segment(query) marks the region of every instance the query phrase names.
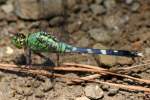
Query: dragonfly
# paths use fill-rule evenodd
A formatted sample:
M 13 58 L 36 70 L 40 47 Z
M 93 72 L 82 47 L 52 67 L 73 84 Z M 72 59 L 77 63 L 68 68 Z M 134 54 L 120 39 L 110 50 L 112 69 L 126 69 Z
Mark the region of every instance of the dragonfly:
M 20 49 L 23 48 L 30 50 L 28 54 L 30 58 L 28 58 L 27 64 L 30 65 L 31 63 L 30 55 L 31 51 L 35 53 L 39 53 L 46 52 L 63 54 L 64 53 L 80 53 L 97 54 L 106 55 L 119 56 L 132 57 L 132 58 L 136 57 L 140 57 L 144 55 L 143 54 L 139 52 L 135 51 L 121 50 L 105 49 L 88 48 L 77 47 L 60 41 L 54 36 L 53 37 L 52 33 L 42 32 L 32 32 L 34 33 L 29 33 L 26 37 L 24 34 L 20 33 L 15 34 L 12 38 L 12 44 L 16 47 Z

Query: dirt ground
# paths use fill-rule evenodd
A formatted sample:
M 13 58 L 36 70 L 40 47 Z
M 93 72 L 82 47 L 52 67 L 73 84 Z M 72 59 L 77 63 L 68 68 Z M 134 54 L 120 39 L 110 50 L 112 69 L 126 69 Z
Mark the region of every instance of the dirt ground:
M 0 0 L 0 60 L 1 64 L 26 64 L 25 53 L 23 49 L 18 49 L 13 46 L 11 42 L 11 38 L 13 34 L 18 32 L 26 35 L 29 33 L 41 31 L 50 32 L 60 40 L 73 45 L 80 47 L 84 47 L 104 49 L 108 49 L 135 50 L 144 54 L 144 57 L 139 57 L 134 59 L 126 57 L 120 57 L 101 55 L 79 54 L 72 53 L 70 54 L 60 54 L 60 59 L 59 61 L 61 65 L 64 63 L 72 63 L 97 66 L 114 71 L 120 68 L 125 68 L 137 65 L 139 66 L 123 72 L 122 71 L 114 72 L 123 75 L 128 75 L 137 78 L 143 79 L 149 81 L 150 79 L 150 67 L 149 63 L 150 49 L 150 1 L 148 0 Z M 123 89 L 120 87 L 116 87 L 106 84 L 83 82 L 79 84 L 73 85 L 68 85 L 65 80 L 59 77 L 54 78 L 50 78 L 45 76 L 39 75 L 31 75 L 23 73 L 13 73 L 9 71 L 5 70 L 0 70 L 0 100 L 150 100 L 150 94 L 146 92 L 128 89 Z M 95 79 L 104 82 L 108 82 L 130 86 L 140 86 L 149 89 L 150 87 L 150 82 L 138 82 L 134 80 L 128 78 L 124 78 L 118 77 L 114 75 L 105 75 Z M 42 67 L 45 64 L 49 65 L 50 64 L 49 60 L 46 60 L 40 57 L 35 54 L 32 55 L 33 64 L 40 64 Z M 60 73 L 66 76 L 73 77 L 82 77 L 87 75 L 91 75 L 94 73 L 83 73 L 69 72 L 65 73 L 60 71 Z M 57 59 L 56 54 L 48 53 L 42 53 L 47 57 L 56 65 Z

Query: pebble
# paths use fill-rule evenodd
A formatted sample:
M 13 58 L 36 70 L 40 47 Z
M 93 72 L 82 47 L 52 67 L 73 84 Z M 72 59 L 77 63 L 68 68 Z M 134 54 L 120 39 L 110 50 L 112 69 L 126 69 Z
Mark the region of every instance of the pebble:
M 74 100 L 91 100 L 85 96 L 81 96 L 83 97 L 79 97 Z
M 97 55 L 96 58 L 97 56 L 97 61 L 98 61 L 103 65 L 109 66 L 110 67 L 116 64 L 117 62 L 117 57 L 116 56 L 102 55 Z M 94 45 L 93 48 L 100 49 L 107 49 L 105 46 L 99 43 L 98 43 Z
M 91 84 L 92 85 L 87 85 L 84 90 L 85 92 L 85 94 L 88 98 L 93 99 L 99 99 L 103 97 L 104 95 L 104 93 L 102 89 L 97 85 Z
M 86 36 L 82 37 L 82 38 L 78 40 L 77 46 L 82 47 L 88 47 L 90 45 L 91 41 L 88 36 Z
M 48 78 L 47 80 L 46 78 L 45 83 L 43 83 L 41 87 L 42 87 L 42 91 L 45 92 L 47 92 L 53 88 L 53 86 L 50 80 Z
M 123 27 L 126 22 L 128 22 L 129 18 L 130 17 L 126 15 L 122 16 L 121 15 L 116 13 L 117 14 L 110 15 L 105 17 L 104 19 L 104 23 L 108 29 L 114 29 L 116 31 L 119 31 L 121 27 Z M 112 32 L 111 31 L 111 33 L 112 33 Z M 118 33 L 119 32 L 117 32 L 117 33 Z
M 119 89 L 117 88 L 110 88 L 108 92 L 109 97 L 110 96 L 113 96 L 117 94 L 119 91 Z
M 109 10 L 113 9 L 116 5 L 116 0 L 104 0 L 104 6 L 105 6 L 107 10 Z
M 125 3 L 128 4 L 132 4 L 134 0 L 125 0 Z
M 40 98 L 41 98 L 45 96 L 43 92 L 39 89 L 38 88 L 35 92 L 35 97 Z
M 68 7 L 67 5 L 68 9 L 71 9 L 75 7 L 73 6 L 75 6 L 77 1 L 75 0 L 67 0 L 67 3 Z
M 145 50 L 145 55 L 150 56 L 150 48 L 145 48 L 145 49 L 144 52 Z
M 13 5 L 11 4 L 5 4 L 7 5 L 2 5 L 1 7 L 4 12 L 8 14 L 12 12 L 14 9 Z
M 95 28 L 88 31 L 88 32 L 90 35 L 95 41 L 105 43 L 110 42 L 112 38 L 111 37 L 109 34 L 110 32 L 102 28 Z
M 67 28 L 68 28 L 68 32 L 71 33 L 73 33 L 79 30 L 81 26 L 82 22 L 80 21 L 76 21 L 76 22 L 69 24 Z
M 134 5 L 131 6 L 131 10 L 132 12 L 136 12 L 140 7 L 140 4 L 136 2 L 132 4 Z
M 115 63 L 122 65 L 130 65 L 134 63 L 133 59 L 128 57 L 117 57 L 117 62 Z
M 10 47 L 7 46 L 6 49 L 6 54 L 10 54 L 8 55 L 13 54 L 14 50 Z
M 31 96 L 33 93 L 32 88 L 24 88 L 23 91 L 23 95 L 26 96 Z
M 110 87 L 109 85 L 104 85 L 106 84 L 102 85 L 101 87 L 104 91 L 108 91 Z
M 88 12 L 89 10 L 89 6 L 85 4 L 81 6 L 81 11 L 84 12 Z
M 24 19 L 28 20 L 30 19 L 34 20 L 42 18 L 49 18 L 53 16 L 62 15 L 63 12 L 63 8 L 62 3 L 63 5 L 63 0 L 43 0 L 39 2 L 36 0 L 15 0 L 14 2 L 15 6 L 14 4 L 15 8 L 15 14 L 21 18 Z
M 92 11 L 95 15 L 99 15 L 105 13 L 106 11 L 106 10 L 103 6 L 96 4 L 92 4 L 90 7 Z
M 50 20 L 49 23 L 51 26 L 58 26 L 62 25 L 63 21 L 64 23 L 64 18 L 59 16 L 57 17 L 55 17 Z
M 150 69 L 149 69 L 145 71 L 147 72 L 145 73 L 150 73 Z

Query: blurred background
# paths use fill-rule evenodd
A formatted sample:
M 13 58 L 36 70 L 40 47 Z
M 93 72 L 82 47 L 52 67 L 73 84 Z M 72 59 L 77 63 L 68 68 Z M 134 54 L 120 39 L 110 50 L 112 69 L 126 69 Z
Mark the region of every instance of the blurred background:
M 149 10 L 150 10 L 149 4 L 150 4 L 149 0 L 144 0 L 146 1 L 140 0 L 0 0 L 0 44 L 1 47 L 0 52 L 0 60 L 2 61 L 11 63 L 11 60 L 15 58 L 17 55 L 22 54 L 22 51 L 14 48 L 10 42 L 11 33 L 15 33 L 18 32 L 26 34 L 33 32 L 41 31 L 50 32 L 60 40 L 67 43 L 72 44 L 76 46 L 82 47 L 86 47 L 106 49 L 114 49 L 131 50 L 135 50 L 145 52 L 150 55 L 149 42 L 150 35 L 149 31 L 150 29 L 149 18 L 150 14 Z M 61 62 L 68 61 L 91 64 L 93 65 L 97 65 L 97 63 L 106 65 L 111 66 L 117 64 L 133 64 L 132 59 L 128 58 L 117 57 L 107 56 L 101 56 L 96 57 L 97 62 L 89 55 L 83 55 L 85 56 L 80 55 L 69 55 L 62 58 Z M 54 56 L 50 58 L 55 58 Z
M 41 31 L 50 32 L 60 40 L 65 42 L 69 44 L 72 44 L 79 47 L 86 47 L 104 49 L 113 49 L 132 50 L 136 50 L 145 53 L 145 58 L 149 58 L 150 54 L 150 0 L 0 0 L 0 63 L 13 63 L 17 60 L 20 60 L 21 63 L 23 63 L 22 59 L 24 59 L 24 51 L 15 48 L 11 43 L 11 38 L 14 33 L 18 32 L 26 34 L 33 32 Z M 134 62 L 133 59 L 125 57 L 119 57 L 105 56 L 101 55 L 94 57 L 87 54 L 83 55 L 79 54 L 65 54 L 65 56 L 61 56 L 60 61 L 61 63 L 66 62 L 71 62 L 87 64 L 99 66 L 102 65 L 111 67 L 117 65 L 121 66 L 126 65 L 131 65 L 139 62 Z M 43 59 L 37 56 L 33 56 L 33 63 L 42 63 Z M 49 57 L 55 62 L 56 58 L 53 54 L 49 54 L 48 58 Z

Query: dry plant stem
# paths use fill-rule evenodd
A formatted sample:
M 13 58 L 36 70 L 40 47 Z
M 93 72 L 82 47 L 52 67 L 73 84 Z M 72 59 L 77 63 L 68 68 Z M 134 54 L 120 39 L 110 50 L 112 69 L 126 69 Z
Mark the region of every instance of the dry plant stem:
M 106 69 L 95 66 L 82 64 L 69 63 L 63 63 L 63 65 L 70 66 L 74 66 L 82 68 L 85 68 L 98 70 L 109 70 L 107 69 Z
M 70 84 L 74 84 L 72 83 L 74 82 L 77 83 L 82 83 L 82 82 L 95 79 L 101 76 L 100 74 L 96 74 L 87 76 L 83 77 L 80 77 L 80 80 L 75 80 L 77 79 L 73 80 L 74 81 L 72 82 L 67 83 Z M 81 81 L 81 79 L 82 79 L 82 80 Z
M 89 68 L 97 70 L 96 71 L 97 72 L 100 74 L 104 73 L 102 74 L 108 74 L 118 76 L 127 78 L 137 81 L 142 82 L 146 82 L 144 83 L 150 84 L 150 80 L 146 80 L 133 77 L 126 75 L 119 74 L 111 72 L 109 70 L 102 68 L 97 67 L 95 66 L 96 67 L 93 66 L 81 64 L 76 64 L 72 63 L 74 64 L 69 63 L 65 63 L 65 65 L 76 66 L 82 66 L 84 68 Z M 134 66 L 132 67 L 142 66 L 149 65 L 147 64 L 143 64 Z M 94 70 L 90 70 L 94 72 L 95 72 Z M 149 64 L 150 64 L 150 63 L 149 62 Z M 82 69 L 82 71 L 83 71 L 83 70 Z M 116 69 L 116 71 L 117 71 L 117 70 Z
M 36 69 L 38 70 L 28 69 L 24 69 L 20 70 L 20 68 L 15 65 L 10 66 L 12 65 L 6 66 L 4 65 L 6 64 L 0 64 L 0 69 L 12 71 L 22 72 L 33 73 L 31 74 L 41 75 L 49 77 L 52 77 L 52 75 L 56 76 L 54 77 L 59 77 L 67 79 L 70 79 L 71 81 L 75 80 L 79 80 L 91 82 L 94 82 L 102 84 L 106 84 L 112 86 L 118 87 L 123 89 L 134 90 L 142 91 L 146 92 L 150 92 L 150 89 L 149 88 L 145 88 L 140 86 L 133 86 L 118 84 L 113 83 L 98 81 L 93 80 L 89 80 L 82 78 L 74 78 L 65 76 L 60 74 L 50 74 L 48 71 L 44 70 L 40 70 Z
M 109 75 L 107 74 L 117 76 L 121 77 L 126 78 L 128 78 L 139 82 L 143 82 L 149 84 L 150 84 L 150 80 L 141 79 L 133 77 L 127 75 L 123 75 L 111 72 L 107 71 L 91 69 L 81 68 L 71 67 L 67 68 L 69 67 L 56 67 L 52 68 L 50 67 L 46 69 L 49 70 L 61 71 L 65 71 L 80 72 L 86 72 L 95 73 L 103 75 Z M 6 64 L 7 65 L 3 64 L 0 64 L 0 69 L 2 66 L 5 67 L 12 66 L 10 67 L 8 68 L 10 68 L 13 66 L 13 67 L 17 67 L 17 65 L 14 65 L 10 66 L 12 65 Z M 40 70 L 42 70 L 41 68 Z
M 130 67 L 122 68 L 118 68 L 118 70 L 128 70 L 139 67 L 143 66 L 150 65 L 150 63 L 145 63 L 143 64 L 135 65 Z

